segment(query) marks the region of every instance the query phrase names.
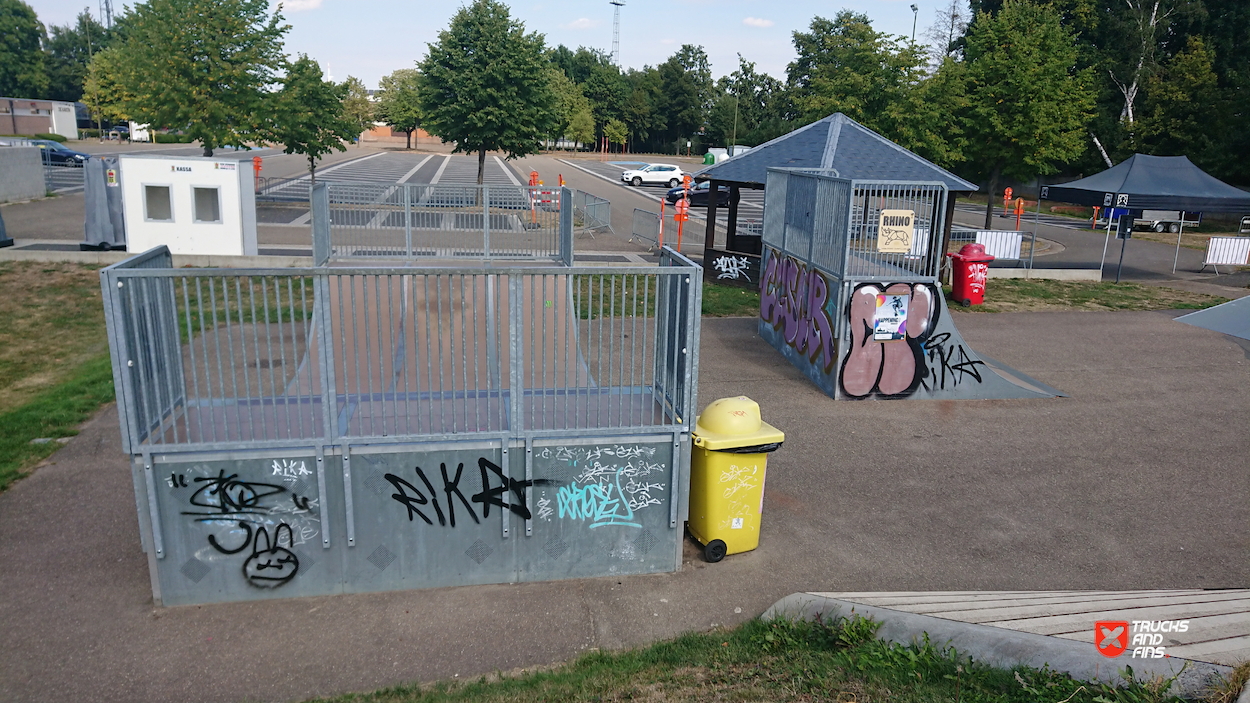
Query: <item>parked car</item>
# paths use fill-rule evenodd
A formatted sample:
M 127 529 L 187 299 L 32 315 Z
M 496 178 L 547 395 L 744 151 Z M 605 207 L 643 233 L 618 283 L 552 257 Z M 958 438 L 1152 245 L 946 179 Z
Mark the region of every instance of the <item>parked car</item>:
M 43 150 L 43 156 L 46 163 L 59 164 L 66 164 L 76 166 L 82 166 L 90 155 L 70 149 L 54 140 L 34 139 L 30 141 L 30 145 L 38 147 Z
M 710 181 L 703 181 L 692 186 L 690 190 L 690 203 L 692 207 L 708 207 L 708 195 L 710 187 Z M 717 207 L 727 207 L 730 203 L 730 188 L 726 185 L 718 185 Z M 684 191 L 682 187 L 678 186 L 669 190 L 666 196 L 668 204 L 674 204 L 681 199 Z
M 644 168 L 635 170 L 628 170 L 622 173 L 621 180 L 635 186 L 646 184 L 666 184 L 671 188 L 681 184 L 684 174 L 678 166 L 670 164 L 652 164 Z

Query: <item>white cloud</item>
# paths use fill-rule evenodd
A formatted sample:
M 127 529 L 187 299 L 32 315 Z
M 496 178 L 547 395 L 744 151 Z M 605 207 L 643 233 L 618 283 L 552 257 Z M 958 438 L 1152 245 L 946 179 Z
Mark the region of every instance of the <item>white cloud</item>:
M 672 45 L 676 43 L 675 39 L 668 38 L 659 40 L 662 45 Z
M 774 23 L 772 20 L 752 17 L 746 17 L 743 21 L 744 25 L 762 28 L 772 27 Z
M 597 20 L 593 20 L 583 17 L 566 24 L 560 25 L 561 29 L 582 30 L 592 29 L 599 26 L 600 22 Z
M 290 12 L 297 12 L 319 8 L 322 4 L 322 0 L 284 0 L 282 3 L 283 9 Z

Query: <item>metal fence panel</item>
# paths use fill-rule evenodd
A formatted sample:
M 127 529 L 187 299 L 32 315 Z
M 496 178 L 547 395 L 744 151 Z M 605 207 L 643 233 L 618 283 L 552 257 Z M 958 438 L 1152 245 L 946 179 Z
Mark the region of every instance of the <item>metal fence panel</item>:
M 102 272 L 106 306 L 116 313 L 109 337 L 124 381 L 118 394 L 132 447 L 193 448 L 291 446 L 310 441 L 334 443 L 346 438 L 429 439 L 451 435 L 664 427 L 685 424 L 693 411 L 689 358 L 698 320 L 700 268 L 665 248 L 660 267 L 583 267 L 567 269 L 333 268 L 257 270 L 169 269 L 166 260 L 148 253 Z M 159 270 L 134 268 L 138 261 L 160 263 Z
M 321 214 L 322 207 L 330 224 L 328 249 L 332 260 L 357 261 L 370 259 L 413 260 L 436 258 L 519 259 L 570 259 L 573 219 L 561 216 L 561 203 L 567 189 L 495 185 L 474 186 L 447 184 L 352 184 L 326 182 L 327 201 L 324 205 L 312 197 L 314 222 Z

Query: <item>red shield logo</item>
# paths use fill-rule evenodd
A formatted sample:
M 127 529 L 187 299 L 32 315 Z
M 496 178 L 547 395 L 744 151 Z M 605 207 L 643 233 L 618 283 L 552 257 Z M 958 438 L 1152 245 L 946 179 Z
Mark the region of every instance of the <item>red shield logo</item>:
M 1125 621 L 1097 621 L 1095 625 L 1095 644 L 1100 654 L 1110 658 L 1118 657 L 1127 649 L 1129 641 L 1129 623 Z

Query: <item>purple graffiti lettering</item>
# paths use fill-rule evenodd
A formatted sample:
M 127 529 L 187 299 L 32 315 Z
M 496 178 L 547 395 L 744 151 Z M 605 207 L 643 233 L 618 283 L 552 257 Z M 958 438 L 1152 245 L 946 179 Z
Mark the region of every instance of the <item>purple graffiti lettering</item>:
M 836 354 L 832 321 L 826 306 L 829 300 L 828 283 L 821 272 L 791 257 L 784 257 L 776 250 L 770 249 L 767 263 L 760 279 L 761 295 L 761 318 L 778 330 L 787 343 L 798 352 L 805 355 L 814 363 L 820 356 L 825 374 L 832 370 Z

